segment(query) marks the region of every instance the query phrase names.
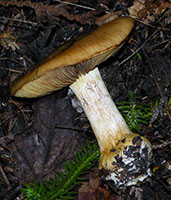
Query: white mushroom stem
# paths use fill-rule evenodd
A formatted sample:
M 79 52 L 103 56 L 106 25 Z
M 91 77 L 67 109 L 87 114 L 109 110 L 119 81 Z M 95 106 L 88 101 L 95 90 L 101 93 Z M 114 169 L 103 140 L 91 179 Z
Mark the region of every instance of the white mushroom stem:
M 98 68 L 96 68 L 85 75 L 81 75 L 70 87 L 79 99 L 88 119 L 89 119 L 91 125 L 96 137 L 100 147 L 101 152 L 110 150 L 115 147 L 119 140 L 121 140 L 128 135 L 130 131 L 125 121 L 115 105 L 103 81 Z
M 79 77 L 70 87 L 76 95 L 80 101 L 83 108 L 91 124 L 93 130 L 98 141 L 101 152 L 99 163 L 99 169 L 104 169 L 105 171 L 106 180 L 111 180 L 119 187 L 123 186 L 127 186 L 136 184 L 140 181 L 142 181 L 150 175 L 151 175 L 150 167 L 151 153 L 151 146 L 149 141 L 145 138 L 137 134 L 131 132 L 126 123 L 111 98 L 107 90 L 99 72 L 98 67 L 88 73 Z

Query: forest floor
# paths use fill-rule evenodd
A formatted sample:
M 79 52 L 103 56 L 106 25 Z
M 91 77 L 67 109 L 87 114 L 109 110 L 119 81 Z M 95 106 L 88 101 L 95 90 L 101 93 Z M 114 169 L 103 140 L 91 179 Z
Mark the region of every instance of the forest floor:
M 80 108 L 72 103 L 78 100 L 65 88 L 45 97 L 33 99 L 22 99 L 11 96 L 10 89 L 13 81 L 45 58 L 54 50 L 69 41 L 73 41 L 82 34 L 86 35 L 89 31 L 98 27 L 101 23 L 119 16 L 129 14 L 137 20 L 129 39 L 118 53 L 99 66 L 104 81 L 112 97 L 115 102 L 128 102 L 148 108 L 146 122 L 138 124 L 140 134 L 148 138 L 152 144 L 153 158 L 151 165 L 152 176 L 138 186 L 129 187 L 125 190 L 110 187 L 108 183 L 101 181 L 98 169 L 98 164 L 87 173 L 88 180 L 84 182 L 80 187 L 75 189 L 78 193 L 72 198 L 79 200 L 123 200 L 127 199 L 150 200 L 171 200 L 171 47 L 170 33 L 171 15 L 169 0 L 158 0 L 154 1 L 132 0 L 127 1 L 123 0 L 68 0 L 74 5 L 53 1 L 5 1 L 0 1 L 0 200 L 20 200 L 24 198 L 20 191 L 23 183 L 31 183 L 34 178 L 38 182 L 53 177 L 56 171 L 63 169 L 64 163 L 74 158 L 76 152 L 81 149 L 87 139 L 95 141 L 90 125 L 83 112 L 77 112 Z

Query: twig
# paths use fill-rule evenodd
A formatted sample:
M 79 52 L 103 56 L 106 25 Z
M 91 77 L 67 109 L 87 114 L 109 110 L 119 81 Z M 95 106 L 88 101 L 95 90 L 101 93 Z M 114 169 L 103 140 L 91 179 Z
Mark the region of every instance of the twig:
M 122 65 L 129 60 L 137 53 L 151 40 L 156 33 L 157 35 L 158 30 L 157 30 L 151 35 L 150 36 L 138 49 L 124 60 L 120 63 L 119 64 L 120 67 Z
M 1 68 L 0 66 L 0 70 L 4 70 L 8 71 L 22 74 L 24 72 L 22 71 L 13 69 Z
M 146 59 L 148 64 L 150 67 L 154 81 L 157 87 L 159 93 L 162 99 L 164 97 L 159 85 L 159 84 L 156 77 L 154 70 L 150 61 L 147 55 L 145 47 L 143 47 L 142 50 L 144 55 Z M 171 117 L 169 111 L 168 112 L 168 108 L 164 103 L 166 111 L 166 112 L 170 121 L 171 121 Z
M 24 120 L 29 127 L 32 123 L 33 122 L 28 122 L 27 116 L 26 115 L 24 111 L 21 107 L 19 103 L 18 102 L 11 99 L 10 98 L 9 103 L 10 103 L 15 105 L 22 114 L 24 118 Z
M 150 52 L 151 52 L 151 51 L 159 46 L 165 44 L 166 42 L 168 47 L 169 46 L 171 42 L 171 40 L 167 39 L 168 40 L 165 40 L 154 45 L 149 47 L 145 47 L 150 50 L 147 51 Z
M 5 57 L 0 57 L 0 61 L 3 60 L 8 60 L 18 64 L 22 66 L 22 67 L 26 67 L 24 65 L 17 61 L 17 60 Z
M 68 130 L 81 132 L 90 133 L 92 134 L 94 132 L 80 128 L 76 128 L 64 126 L 56 124 L 55 127 L 57 129 L 63 129 Z
M 76 7 L 85 8 L 86 9 L 95 11 L 95 9 L 90 7 L 77 4 L 65 1 L 57 0 L 55 0 L 55 1 L 65 4 L 71 5 Z
M 157 34 L 157 32 L 158 32 L 162 29 L 164 29 L 156 26 L 152 26 L 152 27 L 157 29 L 155 32 L 154 30 L 154 33 L 140 46 L 134 53 L 129 56 L 119 64 L 120 66 L 126 62 L 130 59 L 138 52 L 150 41 L 155 34 Z M 154 23 L 157 24 L 164 15 L 169 9 L 167 8 L 161 13 L 160 18 L 160 19 L 155 20 Z M 136 18 L 132 16 L 130 17 L 134 18 L 141 23 L 145 25 L 149 25 Z M 160 28 L 158 29 L 156 28 Z M 170 32 L 170 29 L 169 30 Z
M 0 172 L 4 180 L 4 181 L 8 187 L 10 187 L 10 183 L 1 165 L 1 162 L 0 165 Z
M 6 19 L 7 20 L 20 22 L 34 25 L 37 25 L 37 23 L 35 22 L 25 20 L 12 18 L 1 16 L 0 19 Z
M 152 148 L 153 150 L 165 148 L 166 146 L 171 145 L 171 140 L 169 141 L 163 141 L 159 144 L 155 145 L 152 145 Z
M 138 22 L 146 26 L 156 29 L 166 31 L 170 31 L 170 29 L 165 28 L 152 25 L 144 22 L 140 19 L 137 18 L 137 17 L 130 15 L 129 16 L 134 19 Z

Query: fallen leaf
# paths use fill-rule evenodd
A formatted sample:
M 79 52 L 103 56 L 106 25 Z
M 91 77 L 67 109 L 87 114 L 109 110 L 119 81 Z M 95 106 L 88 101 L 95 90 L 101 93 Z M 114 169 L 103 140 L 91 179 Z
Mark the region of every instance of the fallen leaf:
M 78 195 L 78 200 L 116 200 L 115 196 L 112 194 L 110 194 L 108 185 L 106 184 L 101 185 L 100 182 L 101 179 L 99 175 L 99 170 L 96 168 L 95 168 L 86 176 L 88 177 L 88 181 L 83 183 L 81 187 L 79 188 Z
M 14 142 L 9 145 L 13 153 L 13 159 L 16 164 L 16 174 L 20 181 L 21 182 L 31 182 L 33 178 L 40 182 L 42 179 L 52 177 L 56 171 L 62 169 L 64 163 L 66 162 L 74 156 L 76 151 L 78 151 L 83 137 L 74 130 L 56 129 L 55 127 L 55 123 L 63 125 L 63 127 L 67 126 L 74 127 L 73 121 L 75 116 L 75 112 L 72 107 L 68 97 L 67 97 L 60 92 L 35 100 L 34 105 L 35 118 L 33 124 L 27 129 L 21 133 L 16 135 Z

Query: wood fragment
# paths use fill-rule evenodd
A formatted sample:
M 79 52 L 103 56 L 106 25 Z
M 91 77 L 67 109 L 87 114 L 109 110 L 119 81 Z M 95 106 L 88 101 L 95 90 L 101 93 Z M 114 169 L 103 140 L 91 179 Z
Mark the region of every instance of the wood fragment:
M 0 164 L 0 172 L 4 180 L 4 181 L 8 188 L 9 186 L 10 188 L 10 183 L 1 165 L 1 162 Z

